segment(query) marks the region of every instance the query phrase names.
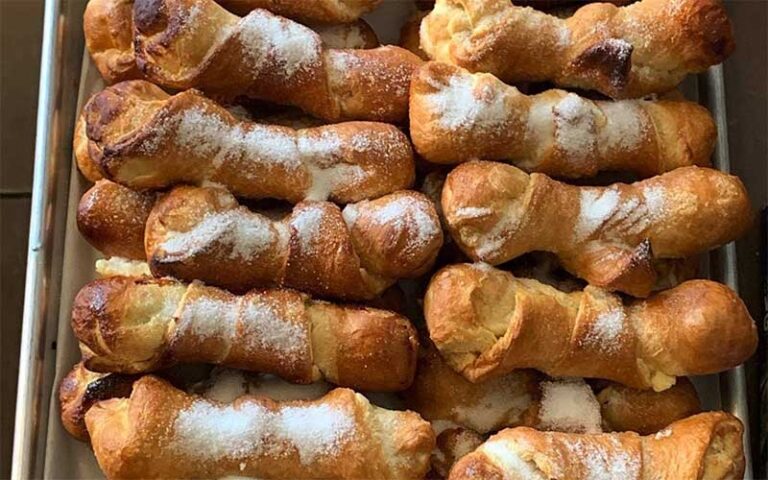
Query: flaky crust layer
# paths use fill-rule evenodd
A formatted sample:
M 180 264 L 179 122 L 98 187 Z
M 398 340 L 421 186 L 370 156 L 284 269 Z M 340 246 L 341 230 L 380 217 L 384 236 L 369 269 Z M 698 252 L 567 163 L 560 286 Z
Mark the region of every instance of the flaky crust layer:
M 265 286 L 286 286 L 321 296 L 352 300 L 373 299 L 398 279 L 419 277 L 432 266 L 442 244 L 443 236 L 434 206 L 423 194 L 409 191 L 398 192 L 373 200 L 347 205 L 343 210 L 330 202 L 303 202 L 294 207 L 291 214 L 281 220 L 273 220 L 240 206 L 231 194 L 219 188 L 178 187 L 156 204 L 147 222 L 145 234 L 145 250 L 150 267 L 155 275 L 202 281 L 236 291 Z
M 330 199 L 344 203 L 380 196 L 410 186 L 414 178 L 413 154 L 407 137 L 394 126 L 370 122 L 351 122 L 298 130 L 287 127 L 263 125 L 238 119 L 218 104 L 195 91 L 187 91 L 171 96 L 149 82 L 134 81 L 121 83 L 101 91 L 89 100 L 83 110 L 89 155 L 106 177 L 129 187 L 158 189 L 181 183 L 201 183 L 208 181 L 224 185 L 237 195 L 250 198 L 274 198 L 297 202 L 304 199 L 321 200 Z
M 689 73 L 701 72 L 727 58 L 735 48 L 733 34 L 725 9 L 719 0 L 642 0 L 624 7 L 603 3 L 588 4 L 565 20 L 528 8 L 518 7 L 508 0 L 440 0 L 421 24 L 421 47 L 435 60 L 458 65 L 473 71 L 489 72 L 509 83 L 532 81 L 551 81 L 559 85 L 595 90 L 614 98 L 635 98 L 671 90 Z
M 308 28 L 260 9 L 254 10 L 242 18 L 231 14 L 211 0 L 137 0 L 134 7 L 136 59 L 139 66 L 149 80 L 166 87 L 179 89 L 198 88 L 209 94 L 231 99 L 241 95 L 298 107 L 314 116 L 333 121 L 348 119 L 400 122 L 407 118 L 408 89 L 412 72 L 423 62 L 416 55 L 398 47 L 383 47 L 367 50 L 337 50 L 327 48 L 317 34 Z
M 297 383 L 309 383 L 323 378 L 335 384 L 371 391 L 396 391 L 409 387 L 415 371 L 418 342 L 415 330 L 405 318 L 391 312 L 363 307 L 341 306 L 315 300 L 296 291 L 276 289 L 253 291 L 241 296 L 197 283 L 188 284 L 162 279 L 113 277 L 93 281 L 81 289 L 73 304 L 72 327 L 81 345 L 87 368 L 93 371 L 131 373 L 149 372 L 177 363 L 208 363 L 273 374 Z
M 136 382 L 130 398 L 104 401 L 91 408 L 86 415 L 86 422 L 98 463 L 108 478 L 174 478 L 243 476 L 256 478 L 351 479 L 404 479 L 422 478 L 429 466 L 429 456 L 435 442 L 431 426 L 414 413 L 390 411 L 373 406 L 363 396 L 346 389 L 337 389 L 316 401 L 274 402 L 264 397 L 244 396 L 228 404 L 216 403 L 185 393 L 154 377 L 148 376 Z
M 725 412 L 707 412 L 676 422 L 658 434 L 642 437 L 634 433 L 618 433 L 589 435 L 543 432 L 524 427 L 505 430 L 494 436 L 472 453 L 463 457 L 450 472 L 449 480 L 476 479 L 527 479 L 531 480 L 558 479 L 580 480 L 604 475 L 608 478 L 620 478 L 629 480 L 678 479 L 736 480 L 743 477 L 745 464 L 742 440 L 743 426 L 737 418 Z
M 685 165 L 709 166 L 717 134 L 713 119 L 706 109 L 695 103 L 679 100 L 647 100 L 593 101 L 562 90 L 551 90 L 528 96 L 488 74 L 472 74 L 460 68 L 431 61 L 417 70 L 411 85 L 410 110 L 411 136 L 418 153 L 427 160 L 438 163 L 460 163 L 472 159 L 499 160 L 513 163 L 521 168 L 560 177 L 592 177 L 600 171 L 628 171 L 641 176 L 653 176 Z
M 528 174 L 510 165 L 488 162 L 468 162 L 457 167 L 448 176 L 442 192 L 442 208 L 452 237 L 469 257 L 496 265 L 531 251 L 547 251 L 555 254 L 568 271 L 593 285 L 642 297 L 648 295 L 659 275 L 653 264 L 654 259 L 690 257 L 739 238 L 752 224 L 751 206 L 743 183 L 736 177 L 709 168 L 683 167 L 640 182 L 599 187 L 573 186 L 558 182 L 543 174 Z
M 716 373 L 739 365 L 753 354 L 757 345 L 756 327 L 745 306 L 735 293 L 722 284 L 705 280 L 689 281 L 648 298 L 624 305 L 618 296 L 589 285 L 582 291 L 567 294 L 534 280 L 517 278 L 506 272 L 489 267 L 464 264 L 447 267 L 436 274 L 431 281 L 424 298 L 425 316 L 431 339 L 448 363 L 470 381 L 479 381 L 522 368 L 533 368 L 554 376 L 592 377 L 612 380 L 631 387 L 661 391 L 674 384 L 676 376 Z

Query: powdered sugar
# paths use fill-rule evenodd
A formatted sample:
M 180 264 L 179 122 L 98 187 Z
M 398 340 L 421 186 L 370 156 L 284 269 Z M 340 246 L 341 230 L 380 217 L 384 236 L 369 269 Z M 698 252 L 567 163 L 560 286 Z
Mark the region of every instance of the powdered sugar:
M 593 348 L 605 353 L 612 353 L 617 351 L 621 345 L 621 338 L 624 333 L 625 327 L 626 314 L 620 306 L 600 313 L 589 326 L 589 328 L 582 339 L 582 345 Z
M 229 246 L 229 258 L 236 260 L 249 260 L 274 244 L 279 240 L 277 232 L 271 228 L 271 222 L 265 217 L 249 212 L 245 207 L 221 212 L 209 213 L 191 229 L 184 232 L 169 232 L 168 237 L 162 242 L 161 247 L 167 255 L 177 255 L 186 256 L 211 247 L 214 242 Z
M 452 409 L 453 420 L 480 433 L 487 433 L 509 425 L 518 424 L 524 411 L 530 407 L 532 399 L 528 393 L 521 377 L 514 373 L 502 377 L 486 381 L 478 389 L 483 395 L 474 401 L 458 405 Z
M 537 466 L 533 459 L 527 460 L 521 457 L 511 443 L 501 439 L 492 439 L 481 445 L 480 450 L 484 453 L 506 474 L 505 478 L 519 478 L 529 480 L 546 480 L 547 478 Z
M 300 157 L 294 134 L 279 128 L 253 124 L 228 124 L 219 114 L 205 111 L 197 107 L 185 111 L 181 114 L 176 132 L 176 143 L 200 157 L 209 157 L 214 170 L 220 168 L 226 160 L 238 159 L 244 162 L 246 166 L 250 163 L 277 166 L 292 170 L 300 167 Z
M 237 312 L 237 303 L 208 295 L 189 298 L 184 302 L 177 325 L 179 336 L 194 335 L 202 340 L 211 339 L 230 341 L 234 338 Z
M 625 450 L 624 446 L 614 437 L 600 437 L 607 438 L 607 443 L 591 441 L 590 437 L 581 438 L 571 437 L 565 445 L 573 455 L 573 461 L 581 463 L 584 468 L 585 480 L 600 480 L 633 479 L 640 478 L 641 468 L 639 453 L 633 455 Z
M 320 456 L 339 456 L 345 444 L 353 440 L 356 433 L 354 416 L 350 413 L 332 405 L 286 406 L 274 412 L 253 401 L 238 405 L 219 405 L 203 400 L 197 400 L 189 407 L 179 413 L 174 423 L 174 437 L 171 447 L 196 458 L 202 457 L 214 460 L 247 458 L 251 459 L 255 456 L 277 457 L 297 451 L 302 464 L 309 464 Z
M 600 406 L 590 387 L 582 380 L 541 381 L 541 389 L 542 393 L 538 429 L 580 433 L 598 433 L 602 431 Z
M 557 146 L 571 159 L 575 161 L 583 160 L 589 155 L 593 153 L 596 145 L 596 133 L 595 116 L 591 102 L 582 98 L 575 94 L 570 93 L 554 106 L 553 111 L 555 123 L 555 141 Z
M 643 194 L 644 201 L 648 215 L 653 219 L 657 218 L 663 214 L 666 206 L 666 194 L 664 188 L 659 186 L 646 186 L 643 190 L 642 194 Z
M 412 196 L 399 196 L 383 207 L 372 210 L 371 220 L 379 226 L 393 226 L 399 233 L 399 237 L 404 238 L 404 252 L 407 253 L 419 250 L 430 244 L 441 232 L 439 222 L 436 217 L 430 215 L 427 207 L 431 206 L 427 200 L 422 201 Z
M 311 252 L 317 237 L 320 235 L 322 222 L 325 215 L 324 210 L 320 204 L 309 205 L 294 214 L 291 218 L 290 223 L 296 232 L 300 247 L 305 252 Z
M 648 126 L 647 117 L 642 108 L 642 102 L 630 100 L 611 102 L 598 102 L 599 107 L 605 117 L 606 124 L 601 129 L 600 147 L 603 152 L 619 150 L 624 151 L 631 151 L 637 147 L 646 135 Z
M 322 42 L 319 36 L 312 30 L 300 24 L 272 14 L 264 10 L 256 9 L 241 20 L 239 26 L 239 35 L 245 47 L 245 52 L 254 70 L 268 69 L 271 65 L 275 65 L 281 69 L 281 73 L 287 78 L 291 77 L 298 71 L 308 69 L 315 65 L 319 64 Z
M 498 128 L 504 124 L 509 114 L 505 106 L 504 95 L 499 91 L 493 90 L 491 86 L 487 84 L 477 88 L 472 75 L 452 75 L 448 81 L 447 85 L 443 85 L 438 91 L 425 96 L 428 103 L 439 119 L 439 123 L 446 129 L 471 128 Z
M 291 321 L 291 317 L 280 312 L 279 307 L 265 301 L 257 293 L 240 297 L 241 301 L 240 313 L 241 319 L 241 327 L 238 332 L 239 340 L 257 350 L 265 350 L 285 361 L 297 362 L 309 356 L 309 337 L 308 326 L 304 323 L 295 323 Z
M 618 207 L 619 203 L 620 197 L 617 191 L 613 189 L 593 189 L 585 188 L 581 190 L 580 199 L 580 209 L 578 218 L 575 229 L 575 233 L 578 240 L 583 240 L 587 238 L 600 228 L 614 213 Z

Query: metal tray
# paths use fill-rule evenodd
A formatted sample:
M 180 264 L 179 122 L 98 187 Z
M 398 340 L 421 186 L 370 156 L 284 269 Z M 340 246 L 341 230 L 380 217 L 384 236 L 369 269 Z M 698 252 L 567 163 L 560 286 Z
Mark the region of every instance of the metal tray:
M 80 237 L 75 224 L 74 213 L 85 184 L 72 161 L 72 136 L 75 118 L 84 99 L 100 86 L 100 79 L 84 52 L 82 16 L 87 0 L 46 0 L 41 66 L 33 190 L 14 441 L 12 478 L 91 478 L 97 475 L 95 460 L 88 446 L 72 439 L 64 432 L 58 417 L 58 403 L 55 393 L 58 381 L 77 360 L 74 340 L 69 325 L 69 310 L 76 290 L 91 278 L 96 252 Z M 745 425 L 745 450 L 748 460 L 745 478 L 752 478 L 746 379 L 743 366 L 723 373 L 694 379 L 706 409 L 724 409 L 741 418 Z M 718 143 L 715 153 L 715 164 L 720 170 L 729 171 L 728 147 L 724 84 L 722 68 L 718 66 L 688 80 L 683 88 L 688 98 L 699 101 L 711 111 L 718 125 Z M 703 261 L 711 277 L 738 291 L 735 244 L 731 243 L 707 255 Z M 387 0 L 370 20 L 373 25 L 398 25 L 410 11 L 410 0 Z M 397 29 L 388 28 L 378 32 L 385 43 L 397 42 Z

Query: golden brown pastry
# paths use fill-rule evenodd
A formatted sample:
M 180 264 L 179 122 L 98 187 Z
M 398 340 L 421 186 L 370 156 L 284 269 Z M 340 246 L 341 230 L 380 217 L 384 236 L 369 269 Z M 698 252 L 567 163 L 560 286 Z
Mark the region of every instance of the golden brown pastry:
M 483 435 L 509 426 L 532 425 L 537 423 L 537 403 L 541 397 L 539 387 L 542 376 L 531 370 L 519 370 L 478 383 L 472 383 L 450 368 L 430 342 L 426 342 L 425 346 L 420 349 L 419 359 L 414 380 L 410 387 L 401 394 L 407 408 L 416 411 L 424 418 L 434 423 L 438 429 L 444 425 L 450 428 L 460 427 Z M 600 428 L 599 409 L 597 427 Z
M 624 7 L 603 3 L 593 3 L 580 8 L 571 17 L 564 19 L 514 5 L 510 0 L 438 0 L 434 9 L 423 21 L 421 27 L 421 46 L 433 59 L 476 71 L 490 72 L 506 82 L 550 81 L 563 86 L 595 90 L 614 98 L 632 98 L 671 90 L 680 83 L 687 74 L 701 72 L 727 58 L 735 48 L 731 26 L 724 7 L 719 0 L 642 0 Z
M 289 383 L 275 376 L 219 367 L 213 367 L 200 381 L 190 377 L 183 367 L 156 372 L 153 374 L 169 381 L 176 387 L 218 402 L 230 402 L 240 396 L 247 394 L 257 394 L 266 396 L 275 401 L 298 400 L 313 400 L 322 396 L 332 389 L 331 385 L 322 381 L 304 385 L 300 385 Z M 142 376 L 113 373 L 99 373 L 88 370 L 82 361 L 74 365 L 72 369 L 61 381 L 59 389 L 60 415 L 64 428 L 79 441 L 90 441 L 85 423 L 85 413 L 96 403 L 103 400 L 130 396 L 133 383 Z
M 220 188 L 177 187 L 156 204 L 147 222 L 145 236 L 146 255 L 152 271 L 156 276 L 170 276 L 189 281 L 198 280 L 235 291 L 267 286 L 285 286 L 321 296 L 352 300 L 370 300 L 400 279 L 417 277 L 427 272 L 434 262 L 444 238 L 433 204 L 422 194 L 410 191 L 397 192 L 377 199 L 347 205 L 343 210 L 331 202 L 303 202 L 294 207 L 291 214 L 281 220 L 274 220 L 241 206 L 231 194 Z
M 148 372 L 177 363 L 208 363 L 277 375 L 295 383 L 310 383 L 324 378 L 331 383 L 370 391 L 396 391 L 409 387 L 414 375 L 418 342 L 415 331 L 406 318 L 390 312 L 362 307 L 342 306 L 316 300 L 293 290 L 256 290 L 240 296 L 198 283 L 186 284 L 166 279 L 112 277 L 94 281 L 82 288 L 73 303 L 72 328 L 80 343 L 86 368 L 99 372 L 141 373 Z
M 106 399 L 129 395 L 134 382 L 139 376 L 114 373 L 99 373 L 88 370 L 81 361 L 62 379 L 58 390 L 62 423 L 66 431 L 79 440 L 88 442 L 89 436 L 84 421 L 86 412 L 97 402 Z
M 599 187 L 573 186 L 558 182 L 542 174 L 528 174 L 510 165 L 488 162 L 469 162 L 456 167 L 448 176 L 442 192 L 442 208 L 454 241 L 473 259 L 497 265 L 531 251 L 546 251 L 556 254 L 566 270 L 594 285 L 640 297 L 648 295 L 659 275 L 653 268 L 653 259 L 690 257 L 739 238 L 751 225 L 752 211 L 745 188 L 738 178 L 709 168 L 684 167 L 640 182 Z
M 95 65 L 106 82 L 110 84 L 120 81 L 138 79 L 143 77 L 142 73 L 138 68 L 135 61 L 133 38 L 133 8 L 134 0 L 89 0 L 84 13 L 83 26 L 86 46 Z
M 422 478 L 429 467 L 429 457 L 435 441 L 431 427 L 415 413 L 392 411 L 373 406 L 363 396 L 346 389 L 337 389 L 318 400 L 310 401 L 276 402 L 260 396 L 243 396 L 230 403 L 213 402 L 178 390 L 158 378 L 148 376 L 136 381 L 130 399 L 112 399 L 98 403 L 86 413 L 86 422 L 96 457 L 107 478 L 221 478 L 229 476 L 261 478 L 344 479 L 385 479 L 390 480 Z
M 383 0 L 251 0 L 217 0 L 221 5 L 231 11 L 240 15 L 245 15 L 255 9 L 266 9 L 276 14 L 303 22 L 313 23 L 344 24 L 357 20 L 364 14 L 374 10 Z
M 461 68 L 431 61 L 418 69 L 412 80 L 410 103 L 410 134 L 417 152 L 428 161 L 453 164 L 475 159 L 508 161 L 527 171 L 535 171 L 559 177 L 591 177 L 604 170 L 627 171 L 643 176 L 653 176 L 679 167 L 694 165 L 709 166 L 717 134 L 713 119 L 704 107 L 688 101 L 651 100 L 594 101 L 562 90 L 549 90 L 529 97 L 489 74 L 472 74 Z
M 643 300 L 637 300 L 624 305 L 618 296 L 590 285 L 580 292 L 565 293 L 535 280 L 518 278 L 507 272 L 484 265 L 463 264 L 444 268 L 433 277 L 424 298 L 424 312 L 430 336 L 443 357 L 452 368 L 473 382 L 500 376 L 515 369 L 533 368 L 553 376 L 567 376 L 608 379 L 635 388 L 662 391 L 674 385 L 676 376 L 709 374 L 723 371 L 741 364 L 753 354 L 757 345 L 756 327 L 745 306 L 735 293 L 722 284 L 706 280 L 692 280 Z
M 314 116 L 333 121 L 348 119 L 399 122 L 407 118 L 408 88 L 413 70 L 422 63 L 421 59 L 404 49 L 389 46 L 365 50 L 339 50 L 327 48 L 315 32 L 304 26 L 260 9 L 254 10 L 242 18 L 228 12 L 211 0 L 137 0 L 135 6 L 135 46 L 137 63 L 147 78 L 161 86 L 178 89 L 197 88 L 215 96 L 229 99 L 245 96 L 298 107 Z
M 79 231 L 90 244 L 107 256 L 115 256 L 130 259 L 147 259 L 143 247 L 145 224 L 158 197 L 154 192 L 140 192 L 107 180 L 99 180 L 81 197 L 77 211 L 77 223 Z
M 737 418 L 725 412 L 706 412 L 674 423 L 664 430 L 653 435 L 642 437 L 635 433 L 581 434 L 541 432 L 525 427 L 507 429 L 492 437 L 474 452 L 465 456 L 453 467 L 448 478 L 452 480 L 473 479 L 515 479 L 538 480 L 562 479 L 575 480 L 602 478 L 636 480 L 666 479 L 687 480 L 703 479 L 710 480 L 741 479 L 744 473 L 745 461 L 742 442 L 743 426 Z
M 655 392 L 647 390 L 638 390 L 618 384 L 612 384 L 600 390 L 597 395 L 605 425 L 608 431 L 633 431 L 645 436 L 659 431 L 675 421 L 701 412 L 701 405 L 696 391 L 692 383 L 686 377 L 680 377 L 675 385 L 663 392 Z
M 107 178 L 133 188 L 163 188 L 179 183 L 201 183 L 208 181 L 224 185 L 237 195 L 250 198 L 274 198 L 297 202 L 304 199 L 322 200 L 329 199 L 344 203 L 380 196 L 410 186 L 414 178 L 414 162 L 410 143 L 405 135 L 392 125 L 369 122 L 351 122 L 300 130 L 239 120 L 220 105 L 192 90 L 170 96 L 149 82 L 133 81 L 111 86 L 93 96 L 84 108 L 87 138 L 76 137 L 75 142 L 87 141 L 89 155 Z
M 134 0 L 89 0 L 84 14 L 83 25 L 86 46 L 96 67 L 108 84 L 143 78 L 143 74 L 137 66 L 133 39 L 134 33 Z M 378 38 L 372 28 L 363 20 L 354 21 L 350 18 L 349 22 L 341 25 L 319 24 L 312 26 L 328 48 L 348 48 L 352 49 L 373 48 L 379 46 Z M 291 17 L 280 9 L 286 6 L 286 2 L 266 0 L 223 0 L 219 2 L 228 8 L 241 4 L 241 8 L 246 8 L 245 3 L 254 3 L 268 4 L 264 8 L 285 16 Z M 312 9 L 305 6 L 320 4 L 316 1 L 310 2 L 295 0 L 289 7 L 295 11 L 303 9 L 313 10 L 315 14 L 322 12 L 333 14 L 328 8 Z M 350 11 L 355 8 L 346 0 L 347 5 L 333 0 L 323 1 L 325 8 L 333 2 L 337 7 L 336 12 L 344 10 Z M 246 12 L 258 7 L 253 4 Z M 358 2 L 357 8 L 363 6 Z M 323 22 L 321 17 L 317 22 Z

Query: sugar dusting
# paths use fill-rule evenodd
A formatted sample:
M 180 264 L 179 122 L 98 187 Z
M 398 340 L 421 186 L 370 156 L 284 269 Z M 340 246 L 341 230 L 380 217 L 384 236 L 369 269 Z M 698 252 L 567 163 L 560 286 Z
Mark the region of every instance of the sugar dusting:
M 589 438 L 570 437 L 565 444 L 566 448 L 573 454 L 573 461 L 577 461 L 583 465 L 586 480 L 640 479 L 641 469 L 641 463 L 638 457 L 627 452 L 619 440 L 613 437 L 606 436 L 607 442 L 595 443 Z
M 212 165 L 217 170 L 229 159 L 239 159 L 244 162 L 278 166 L 291 170 L 301 167 L 299 150 L 294 135 L 282 129 L 255 124 L 238 123 L 230 126 L 218 113 L 207 112 L 197 107 L 184 111 L 181 115 L 176 132 L 176 142 L 196 155 L 202 157 L 210 157 Z
M 648 133 L 648 127 L 650 123 L 642 107 L 642 101 L 632 100 L 610 102 L 606 101 L 597 103 L 605 118 L 606 123 L 601 129 L 601 134 L 599 143 L 601 151 L 605 152 L 619 150 L 627 152 L 637 148 Z
M 391 201 L 383 207 L 372 210 L 371 220 L 380 227 L 391 226 L 397 230 L 399 238 L 405 239 L 403 252 L 407 254 L 420 250 L 429 245 L 441 232 L 438 219 L 429 214 L 430 203 L 426 200 L 422 201 L 417 197 L 406 195 L 402 195 Z
M 620 306 L 598 314 L 590 326 L 582 339 L 581 344 L 605 353 L 614 353 L 620 349 L 625 329 L 626 321 L 626 314 Z
M 245 52 L 253 68 L 257 70 L 265 69 L 274 64 L 278 65 L 285 78 L 291 78 L 296 72 L 309 69 L 319 64 L 322 41 L 314 31 L 300 24 L 272 14 L 264 10 L 256 9 L 240 20 L 239 33 L 245 47 Z
M 260 294 L 250 294 L 240 298 L 241 304 L 239 311 L 241 319 L 241 327 L 238 332 L 240 342 L 246 344 L 254 350 L 268 351 L 277 356 L 283 361 L 297 362 L 308 356 L 309 346 L 309 339 L 308 324 L 291 322 L 291 317 L 280 312 L 277 306 L 264 300 Z
M 614 213 L 618 207 L 620 199 L 619 193 L 613 189 L 595 189 L 585 188 L 581 190 L 580 199 L 580 209 L 579 214 L 575 228 L 575 232 L 577 240 L 585 240 L 607 222 Z
M 595 115 L 592 102 L 582 98 L 575 94 L 570 93 L 554 106 L 553 111 L 555 122 L 555 143 L 571 160 L 577 161 L 582 160 L 594 152 L 596 145 L 596 134 Z
M 308 253 L 312 251 L 316 239 L 321 236 L 322 230 L 322 224 L 325 213 L 323 207 L 319 204 L 310 204 L 291 216 L 290 223 L 295 230 L 302 250 Z
M 433 110 L 439 117 L 440 124 L 447 129 L 472 128 L 499 128 L 507 120 L 508 114 L 502 93 L 492 89 L 490 85 L 483 85 L 478 91 L 472 75 L 452 75 L 446 85 L 442 85 L 436 92 L 426 95 L 426 100 Z
M 541 390 L 542 394 L 539 415 L 539 429 L 578 433 L 598 433 L 602 431 L 600 406 L 592 390 L 584 381 L 580 380 L 566 380 L 546 381 L 541 383 Z
M 167 255 L 187 255 L 208 248 L 215 243 L 220 243 L 229 246 L 229 258 L 235 260 L 249 260 L 279 241 L 278 233 L 272 229 L 270 220 L 260 215 L 251 213 L 245 207 L 221 212 L 209 213 L 190 230 L 182 232 L 169 232 L 168 236 L 160 245 Z
M 296 452 L 302 464 L 311 464 L 317 457 L 340 456 L 345 445 L 354 440 L 356 433 L 354 416 L 349 412 L 335 406 L 322 404 L 316 405 L 288 406 L 272 411 L 253 401 L 235 405 L 220 405 L 201 399 L 180 412 L 173 423 L 174 435 L 171 448 L 193 457 L 215 460 L 252 458 L 260 456 L 279 457 Z
M 211 339 L 230 341 L 234 340 L 237 317 L 237 303 L 210 296 L 200 296 L 187 299 L 184 303 L 177 323 L 177 327 L 180 336 L 194 335 L 202 340 Z
M 478 392 L 483 394 L 471 402 L 467 402 L 458 405 L 452 409 L 453 420 L 460 425 L 464 425 L 480 433 L 487 433 L 503 427 L 518 424 L 521 416 L 530 406 L 533 399 L 527 391 L 525 386 L 517 374 L 511 373 L 499 378 L 488 380 L 478 387 Z

